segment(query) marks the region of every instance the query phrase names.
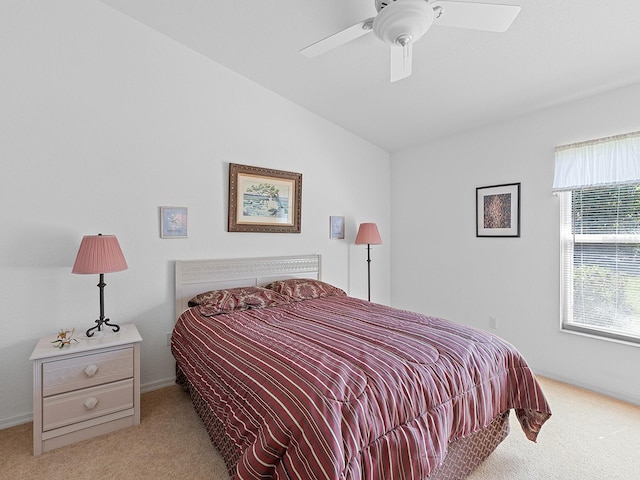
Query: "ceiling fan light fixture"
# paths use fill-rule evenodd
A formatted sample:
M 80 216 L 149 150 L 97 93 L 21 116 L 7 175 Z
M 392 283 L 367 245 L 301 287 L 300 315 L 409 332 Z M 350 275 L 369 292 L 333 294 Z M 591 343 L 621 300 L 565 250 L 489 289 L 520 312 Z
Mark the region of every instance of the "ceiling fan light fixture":
M 431 6 L 424 0 L 398 0 L 389 4 L 378 13 L 373 22 L 373 31 L 376 36 L 389 45 L 393 46 L 406 45 L 408 37 L 410 42 L 415 42 L 429 29 L 434 20 L 434 12 Z

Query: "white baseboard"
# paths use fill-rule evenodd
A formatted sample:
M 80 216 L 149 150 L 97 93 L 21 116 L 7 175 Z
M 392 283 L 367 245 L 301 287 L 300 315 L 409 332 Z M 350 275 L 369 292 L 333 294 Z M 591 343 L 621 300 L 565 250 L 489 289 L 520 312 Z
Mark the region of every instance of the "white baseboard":
M 168 378 L 159 380 L 141 385 L 141 393 L 144 393 L 171 386 L 175 385 L 176 376 L 173 376 Z
M 21 414 L 16 416 L 0 419 L 0 430 L 23 424 L 28 423 L 33 421 L 33 415 L 31 411 L 30 413 Z M 141 385 L 141 394 L 170 386 L 175 385 L 175 376 Z
M 32 413 L 28 413 L 2 419 L 0 419 L 0 430 L 11 427 L 34 421 Z
M 576 381 L 573 379 L 538 370 L 537 369 L 534 373 L 543 377 L 573 386 L 594 392 L 607 397 L 640 406 L 640 399 L 635 397 L 624 394 L 623 393 L 606 389 L 600 388 L 596 386 Z

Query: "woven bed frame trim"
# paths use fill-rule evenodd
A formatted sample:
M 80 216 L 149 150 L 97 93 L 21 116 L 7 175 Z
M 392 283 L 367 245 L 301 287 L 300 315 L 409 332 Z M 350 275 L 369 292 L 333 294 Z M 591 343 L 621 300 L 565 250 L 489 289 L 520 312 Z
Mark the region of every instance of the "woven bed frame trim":
M 463 480 L 483 462 L 509 434 L 509 410 L 497 418 L 487 427 L 465 438 L 459 438 L 451 442 L 444 463 L 427 479 L 432 480 Z M 190 383 L 180 369 L 176 366 L 176 382 L 184 388 L 190 396 L 195 409 L 202 421 L 213 444 L 225 461 L 230 477 L 233 477 L 236 465 L 239 460 L 241 453 L 226 434 L 223 425 L 199 393 Z

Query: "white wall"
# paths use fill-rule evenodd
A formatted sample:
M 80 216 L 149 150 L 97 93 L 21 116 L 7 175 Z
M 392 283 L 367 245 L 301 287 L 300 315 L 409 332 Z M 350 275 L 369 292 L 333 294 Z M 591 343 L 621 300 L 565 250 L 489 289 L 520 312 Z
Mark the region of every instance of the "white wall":
M 498 319 L 496 333 L 515 344 L 538 373 L 640 404 L 640 348 L 559 332 L 559 200 L 551 192 L 555 146 L 616 134 L 640 130 L 640 84 L 549 109 L 508 122 L 461 134 L 392 155 L 392 305 L 447 318 L 487 330 L 490 315 Z M 522 182 L 522 230 L 520 238 L 475 238 L 475 188 L 511 182 Z
M 0 5 L 0 196 L 4 230 L 0 238 L 0 427 L 30 419 L 32 404 L 32 371 L 28 358 L 39 337 L 55 334 L 61 327 L 89 328 L 98 314 L 98 278 L 69 273 L 83 234 L 117 234 L 129 265 L 128 271 L 106 275 L 105 311 L 115 324 L 136 323 L 142 335 L 142 385 L 148 389 L 171 382 L 174 365 L 164 336 L 173 326 L 173 260 L 310 253 L 323 254 L 323 279 L 366 299 L 366 249 L 353 244 L 358 222 L 375 221 L 388 240 L 390 216 L 389 154 L 102 4 L 91 0 L 30 1 L 10 0 Z M 229 161 L 303 173 L 303 218 L 301 234 L 226 233 L 227 169 Z M 189 207 L 189 239 L 160 239 L 158 207 L 165 204 Z M 375 248 L 373 288 L 376 301 L 389 303 L 389 241 Z M 347 239 L 329 240 L 329 215 L 346 215 Z

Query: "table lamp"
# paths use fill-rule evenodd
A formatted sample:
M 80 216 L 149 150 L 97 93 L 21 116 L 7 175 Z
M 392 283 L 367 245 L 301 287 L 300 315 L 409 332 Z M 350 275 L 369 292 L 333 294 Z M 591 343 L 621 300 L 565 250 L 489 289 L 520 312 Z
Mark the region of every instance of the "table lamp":
M 117 239 L 114 235 L 99 235 L 84 236 L 81 243 L 72 271 L 72 273 L 79 274 L 99 274 L 99 283 L 98 283 L 100 299 L 100 316 L 95 322 L 97 325 L 87 330 L 86 334 L 88 338 L 94 335 L 93 330 L 102 331 L 102 325 L 113 327 L 113 332 L 118 332 L 121 328 L 117 325 L 109 323 L 109 319 L 104 317 L 104 288 L 106 285 L 104 282 L 104 274 L 126 270 L 128 267 Z

